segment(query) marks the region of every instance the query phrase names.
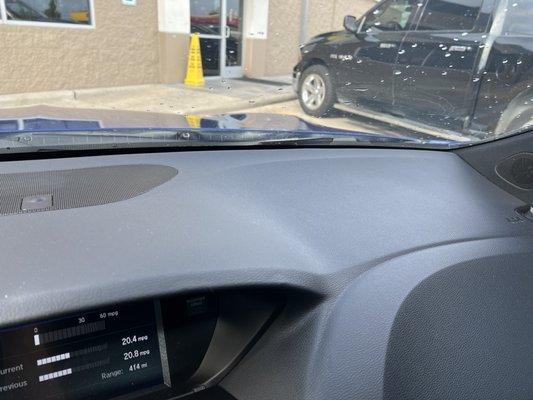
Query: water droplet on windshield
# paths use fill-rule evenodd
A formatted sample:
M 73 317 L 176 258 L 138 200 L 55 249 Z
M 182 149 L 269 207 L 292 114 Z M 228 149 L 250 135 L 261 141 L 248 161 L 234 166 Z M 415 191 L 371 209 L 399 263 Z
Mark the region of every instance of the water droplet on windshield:
M 443 71 L 442 74 L 442 76 L 445 76 L 449 73 L 447 71 Z
M 488 35 L 484 34 L 480 37 L 483 39 L 487 38 L 487 36 Z
M 348 82 L 344 85 L 347 86 L 349 86 L 353 83 L 349 82 Z
M 455 37 L 454 36 L 453 41 L 459 41 L 459 39 Z
M 508 61 L 509 60 L 505 59 L 501 62 L 504 64 L 508 63 Z
M 417 43 L 413 43 L 415 44 L 411 44 L 413 45 L 410 47 L 415 48 L 418 46 Z
M 357 61 L 357 64 L 361 64 L 362 62 L 361 58 L 360 60 L 359 58 Z
M 517 60 L 516 64 L 519 65 L 521 65 L 523 63 L 522 60 Z
M 395 70 L 394 73 L 394 75 L 401 75 L 401 71 L 397 70 Z
M 475 77 L 474 79 L 473 77 L 473 82 L 477 82 L 481 79 L 479 77 Z
M 518 3 L 514 3 L 513 2 L 512 7 L 517 7 L 518 5 Z
M 469 34 L 466 32 L 464 32 L 460 35 L 462 36 L 466 36 Z
M 398 54 L 400 54 L 400 55 L 405 53 L 405 50 L 403 49 L 399 51 L 398 50 Z
M 445 57 L 449 57 L 452 55 L 450 53 L 446 53 L 445 56 Z

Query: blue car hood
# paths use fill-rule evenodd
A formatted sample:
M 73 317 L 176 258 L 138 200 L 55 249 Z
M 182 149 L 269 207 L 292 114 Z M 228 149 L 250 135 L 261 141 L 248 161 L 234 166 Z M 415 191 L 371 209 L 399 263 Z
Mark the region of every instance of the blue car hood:
M 274 136 L 280 138 L 286 133 L 293 137 L 299 134 L 319 134 L 341 136 L 347 136 L 365 141 L 378 142 L 382 141 L 393 142 L 413 141 L 410 137 L 394 136 L 350 131 L 326 127 L 308 122 L 300 118 L 289 115 L 254 113 L 239 113 L 204 116 L 169 114 L 163 114 L 144 112 L 67 108 L 45 106 L 28 107 L 7 109 L 0 109 L 0 134 L 5 134 L 49 132 L 64 132 L 124 130 L 155 130 L 159 129 L 183 131 L 192 130 L 211 134 L 233 132 L 264 132 L 266 139 L 271 131 Z M 434 144 L 443 144 L 442 140 L 436 140 Z

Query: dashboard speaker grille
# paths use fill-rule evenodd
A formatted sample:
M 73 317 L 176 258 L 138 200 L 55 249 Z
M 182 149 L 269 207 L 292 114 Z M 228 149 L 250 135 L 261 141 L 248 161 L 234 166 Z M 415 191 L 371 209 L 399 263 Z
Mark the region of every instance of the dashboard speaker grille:
M 496 170 L 500 177 L 507 181 L 509 183 L 521 189 L 528 190 L 533 190 L 533 153 L 519 153 L 499 163 Z
M 68 209 L 107 204 L 132 198 L 144 193 L 168 181 L 177 175 L 178 171 L 172 167 L 157 165 L 144 165 L 125 165 L 66 170 L 5 174 L 0 174 L 0 215 L 8 215 L 33 212 Z

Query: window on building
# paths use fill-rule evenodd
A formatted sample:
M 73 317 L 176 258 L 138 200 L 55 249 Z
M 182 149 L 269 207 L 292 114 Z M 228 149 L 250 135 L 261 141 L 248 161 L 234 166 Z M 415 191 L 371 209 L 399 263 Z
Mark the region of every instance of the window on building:
M 191 14 L 191 33 L 198 33 L 206 35 L 219 35 L 221 26 L 221 8 L 222 4 L 221 0 L 190 0 Z
M 0 0 L 4 2 L 5 10 L 5 18 L 8 21 L 17 21 L 47 23 L 60 23 L 65 24 L 88 25 L 92 25 L 91 10 L 91 0 Z
M 472 30 L 479 13 L 482 4 L 482 0 L 429 0 L 429 1 L 424 11 L 419 24 L 417 30 L 431 30 L 460 31 L 467 31 Z
M 366 17 L 362 30 L 366 32 L 379 31 L 404 31 L 409 29 L 412 23 L 412 19 L 416 13 L 417 9 L 415 2 L 412 0 L 392 0 L 375 9 L 375 10 Z

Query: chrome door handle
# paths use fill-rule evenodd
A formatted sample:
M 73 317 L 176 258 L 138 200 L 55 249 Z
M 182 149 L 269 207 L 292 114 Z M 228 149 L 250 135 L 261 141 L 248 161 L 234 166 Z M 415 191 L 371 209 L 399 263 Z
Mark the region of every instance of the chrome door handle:
M 467 46 L 458 45 L 454 45 L 449 48 L 450 53 L 451 52 L 462 52 L 471 51 L 473 47 Z

